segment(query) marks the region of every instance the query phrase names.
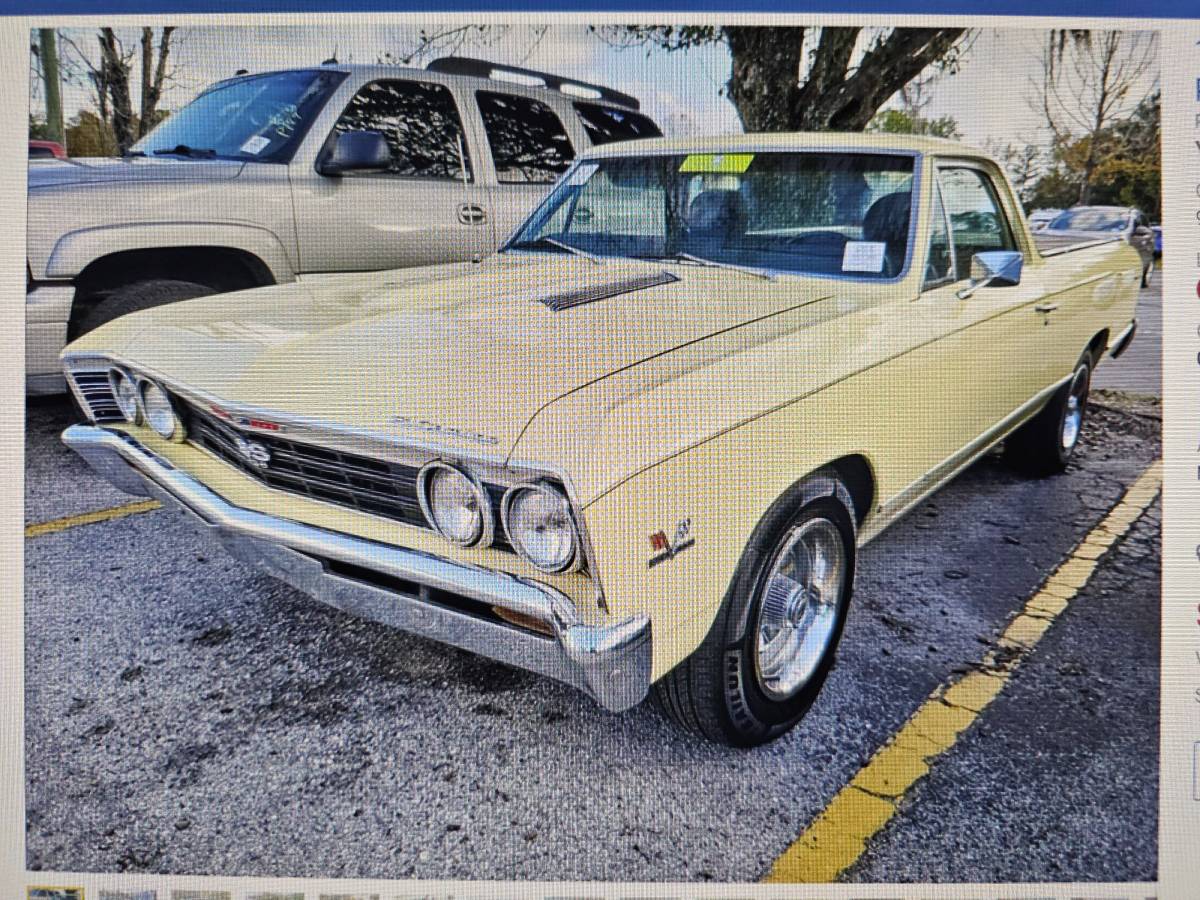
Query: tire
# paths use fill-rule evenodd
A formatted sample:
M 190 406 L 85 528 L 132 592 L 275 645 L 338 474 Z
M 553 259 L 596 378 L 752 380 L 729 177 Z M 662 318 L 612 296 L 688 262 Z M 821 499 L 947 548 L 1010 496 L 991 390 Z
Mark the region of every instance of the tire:
M 1009 436 L 1005 445 L 1005 457 L 1013 467 L 1033 476 L 1045 476 L 1063 472 L 1074 453 L 1085 420 L 1092 365 L 1091 355 L 1085 354 L 1078 363 L 1071 378 L 1055 394 L 1040 412 Z
M 209 295 L 216 293 L 215 288 L 195 282 L 169 279 L 151 279 L 126 285 L 109 292 L 104 298 L 87 309 L 72 322 L 69 337 L 72 340 L 110 321 L 127 314 L 187 299 Z
M 1153 259 L 1148 262 L 1142 272 L 1141 287 L 1142 289 L 1149 287 L 1151 277 L 1153 273 L 1155 266 Z
M 832 477 L 823 476 L 796 488 L 799 495 L 776 507 L 764 518 L 744 551 L 716 620 L 699 648 L 655 685 L 655 701 L 667 716 L 684 729 L 717 742 L 740 747 L 758 746 L 782 736 L 799 722 L 813 704 L 833 665 L 853 588 L 856 542 L 852 503 L 846 489 Z M 798 589 L 797 581 L 784 581 L 789 564 L 806 558 L 811 564 L 814 548 L 820 557 L 833 564 L 825 572 L 837 571 L 837 578 L 819 578 L 815 569 L 792 568 L 812 590 L 815 581 L 824 583 L 825 603 L 812 603 L 807 591 L 786 592 L 789 584 Z M 799 640 L 798 653 L 787 652 Z M 763 636 L 772 633 L 776 636 L 764 642 Z

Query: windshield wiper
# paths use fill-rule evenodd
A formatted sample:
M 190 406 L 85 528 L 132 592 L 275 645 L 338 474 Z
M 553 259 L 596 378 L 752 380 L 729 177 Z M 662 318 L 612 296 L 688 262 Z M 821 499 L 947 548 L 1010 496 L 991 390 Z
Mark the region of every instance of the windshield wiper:
M 776 280 L 777 276 L 772 272 L 765 270 L 706 258 L 683 252 L 678 252 L 669 256 L 650 257 L 652 258 L 669 261 L 684 261 L 708 267 L 725 269 L 742 273 L 770 281 Z
M 146 155 L 145 151 L 135 150 L 127 150 L 122 154 L 122 158 L 145 157 Z
M 587 259 L 597 265 L 604 265 L 605 261 L 600 257 L 560 240 L 546 236 L 542 236 L 537 238 L 510 244 L 504 249 L 536 249 L 540 247 L 551 246 L 581 257 Z
M 185 144 L 180 144 L 170 149 L 156 149 L 152 151 L 154 155 L 178 155 L 190 158 L 215 158 L 217 154 L 214 149 L 193 148 Z

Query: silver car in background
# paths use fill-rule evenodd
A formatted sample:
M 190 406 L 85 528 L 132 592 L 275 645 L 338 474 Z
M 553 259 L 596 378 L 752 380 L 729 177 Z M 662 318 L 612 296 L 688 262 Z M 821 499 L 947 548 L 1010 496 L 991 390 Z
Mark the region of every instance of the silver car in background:
M 1142 286 L 1146 287 L 1154 267 L 1155 253 L 1155 236 L 1144 213 L 1133 207 L 1099 206 L 1076 206 L 1061 213 L 1035 234 L 1039 249 L 1050 250 L 1091 241 L 1120 239 L 1128 243 L 1138 251 L 1142 261 Z

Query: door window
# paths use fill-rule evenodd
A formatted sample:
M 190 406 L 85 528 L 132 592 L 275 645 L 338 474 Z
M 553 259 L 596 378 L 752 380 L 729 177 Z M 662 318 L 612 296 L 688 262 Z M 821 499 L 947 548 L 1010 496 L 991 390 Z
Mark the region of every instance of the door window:
M 573 105 L 589 138 L 594 145 L 602 145 L 612 142 L 662 136 L 662 132 L 654 122 L 646 116 L 626 110 L 589 103 L 577 102 Z
M 450 91 L 444 85 L 408 80 L 387 80 L 370 83 L 356 94 L 334 127 L 336 133 L 376 129 L 385 136 L 392 154 L 388 175 L 440 179 L 454 179 L 471 178 L 471 168 L 460 117 Z
M 971 258 L 980 252 L 1016 249 L 1015 241 L 993 185 L 987 175 L 976 169 L 964 167 L 949 167 L 939 170 L 940 191 L 950 223 L 956 279 L 960 280 L 969 276 Z
M 531 98 L 479 90 L 477 97 L 498 180 L 502 183 L 552 183 L 566 169 L 574 157 L 574 151 L 561 121 L 547 105 Z

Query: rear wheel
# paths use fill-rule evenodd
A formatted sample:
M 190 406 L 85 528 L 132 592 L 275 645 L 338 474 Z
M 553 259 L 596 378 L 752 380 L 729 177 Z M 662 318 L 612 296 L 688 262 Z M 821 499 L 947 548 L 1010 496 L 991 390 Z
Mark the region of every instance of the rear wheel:
M 1078 364 L 1071 378 L 1055 394 L 1043 409 L 1008 438 L 1005 445 L 1005 457 L 1015 467 L 1032 475 L 1048 475 L 1063 471 L 1076 449 L 1085 419 L 1092 363 L 1090 355 L 1085 354 Z
M 656 698 L 661 708 L 679 725 L 712 740 L 736 746 L 754 746 L 776 739 L 796 725 L 812 706 L 834 662 L 852 590 L 856 552 L 855 526 L 844 487 L 802 503 L 789 514 L 768 516 L 748 546 L 714 624 L 701 646 L 656 685 Z

